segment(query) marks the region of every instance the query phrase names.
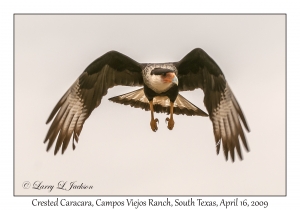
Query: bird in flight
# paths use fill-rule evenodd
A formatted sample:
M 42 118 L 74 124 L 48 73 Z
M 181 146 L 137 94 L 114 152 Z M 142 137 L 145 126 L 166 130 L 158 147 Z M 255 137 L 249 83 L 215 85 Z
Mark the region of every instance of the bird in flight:
M 203 49 L 197 48 L 190 52 L 178 62 L 156 63 L 139 63 L 125 55 L 115 51 L 108 52 L 91 63 L 62 97 L 52 111 L 46 123 L 47 124 L 54 118 L 45 139 L 44 143 L 48 142 L 47 152 L 56 140 L 54 155 L 62 148 L 62 154 L 64 153 L 71 139 L 73 140 L 73 151 L 75 148 L 75 140 L 78 144 L 79 137 L 85 121 L 90 115 L 94 109 L 100 105 L 103 96 L 107 94 L 108 89 L 118 85 L 127 86 L 142 86 L 142 88 L 128 93 L 108 99 L 114 102 L 146 110 L 151 112 L 150 126 L 155 133 L 158 129 L 158 119 L 154 117 L 154 112 L 159 113 L 165 113 L 169 115 L 166 119 L 168 129 L 171 130 L 175 127 L 174 114 L 181 114 L 191 116 L 208 116 L 212 122 L 217 154 L 219 154 L 221 144 L 227 161 L 229 152 L 233 162 L 235 158 L 235 148 L 240 159 L 243 159 L 240 144 L 240 139 L 246 150 L 249 151 L 245 135 L 242 127 L 241 122 L 247 131 L 250 131 L 242 111 L 221 70 L 214 60 Z M 204 103 L 208 113 L 206 113 L 179 94 L 180 91 L 191 91 L 201 87 L 204 93 Z

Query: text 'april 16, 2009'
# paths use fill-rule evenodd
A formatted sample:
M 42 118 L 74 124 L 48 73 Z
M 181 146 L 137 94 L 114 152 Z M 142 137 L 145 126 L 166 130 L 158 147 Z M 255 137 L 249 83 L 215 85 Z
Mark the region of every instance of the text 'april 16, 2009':
M 193 198 L 185 199 L 183 198 L 179 199 L 171 198 L 158 199 L 160 198 L 154 199 L 133 199 L 107 200 L 103 199 L 87 200 L 78 200 L 68 199 L 62 198 L 64 199 L 55 198 L 57 199 L 49 199 L 45 200 L 39 199 L 32 199 L 32 206 L 74 206 L 109 207 L 113 208 L 131 207 L 135 209 L 142 208 L 145 206 L 153 207 L 151 206 L 170 207 L 176 206 L 177 207 L 189 206 L 193 207 L 193 206 L 197 207 L 201 206 L 202 207 L 224 207 L 229 209 L 232 207 L 253 207 L 268 208 L 268 201 L 256 200 L 256 201 L 245 199 L 233 198 L 213 200 L 208 200 L 200 198 Z

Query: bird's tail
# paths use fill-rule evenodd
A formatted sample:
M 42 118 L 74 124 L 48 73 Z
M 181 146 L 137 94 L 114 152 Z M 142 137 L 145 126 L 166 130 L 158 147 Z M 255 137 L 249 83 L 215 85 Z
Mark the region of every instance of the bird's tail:
M 130 105 L 131 107 L 144 109 L 146 111 L 150 110 L 150 107 L 149 102 L 146 96 L 145 96 L 143 88 L 137 90 L 121 95 L 111 98 L 108 100 L 118 103 L 126 105 Z M 178 95 L 174 103 L 174 108 L 173 110 L 174 114 L 180 115 L 180 114 L 184 115 L 193 116 L 209 116 L 206 113 L 179 94 Z M 158 113 L 163 113 L 170 114 L 170 101 L 168 97 L 166 96 L 156 96 L 158 97 L 154 97 L 153 102 L 154 111 Z

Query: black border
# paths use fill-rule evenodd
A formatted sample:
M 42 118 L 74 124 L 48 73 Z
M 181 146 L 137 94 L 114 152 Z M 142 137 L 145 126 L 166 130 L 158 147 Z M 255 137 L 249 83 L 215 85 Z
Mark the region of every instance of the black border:
M 13 16 L 13 196 L 16 197 L 287 197 L 287 13 L 14 13 Z M 78 16 L 79 15 L 284 15 L 285 17 L 285 195 L 16 195 L 15 192 L 15 16 L 17 15 L 66 15 L 70 16 L 74 15 Z

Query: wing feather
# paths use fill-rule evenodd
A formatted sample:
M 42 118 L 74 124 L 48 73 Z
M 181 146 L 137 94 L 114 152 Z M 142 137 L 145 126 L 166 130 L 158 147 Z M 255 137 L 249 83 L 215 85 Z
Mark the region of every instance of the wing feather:
M 236 149 L 239 157 L 242 159 L 242 155 L 239 141 L 241 140 L 246 150 L 249 151 L 247 143 L 241 123 L 242 122 L 247 131 L 250 131 L 244 115 L 225 78 L 221 70 L 214 60 L 201 49 L 196 48 L 185 56 L 182 60 L 174 64 L 178 70 L 179 90 L 182 91 L 193 90 L 200 87 L 204 92 L 204 103 L 208 112 L 213 125 L 213 130 L 215 138 L 216 148 L 217 155 L 219 152 L 221 143 L 226 160 L 228 159 L 228 154 L 229 152 L 233 162 L 235 158 L 234 150 Z
M 108 89 L 117 85 L 138 86 L 143 86 L 143 81 L 141 72 L 143 67 L 139 63 L 124 55 L 115 51 L 111 51 L 92 62 L 73 84 L 66 92 L 56 105 L 50 115 L 46 123 L 53 121 L 49 129 L 44 142 L 48 142 L 47 151 L 49 150 L 56 140 L 56 143 L 54 153 L 55 155 L 62 147 L 62 155 L 67 148 L 72 137 L 73 137 L 73 149 L 75 149 L 75 145 L 74 141 L 78 142 L 80 133 L 81 133 L 85 120 L 89 117 L 91 113 L 96 107 L 100 105 L 103 96 L 107 94 Z

